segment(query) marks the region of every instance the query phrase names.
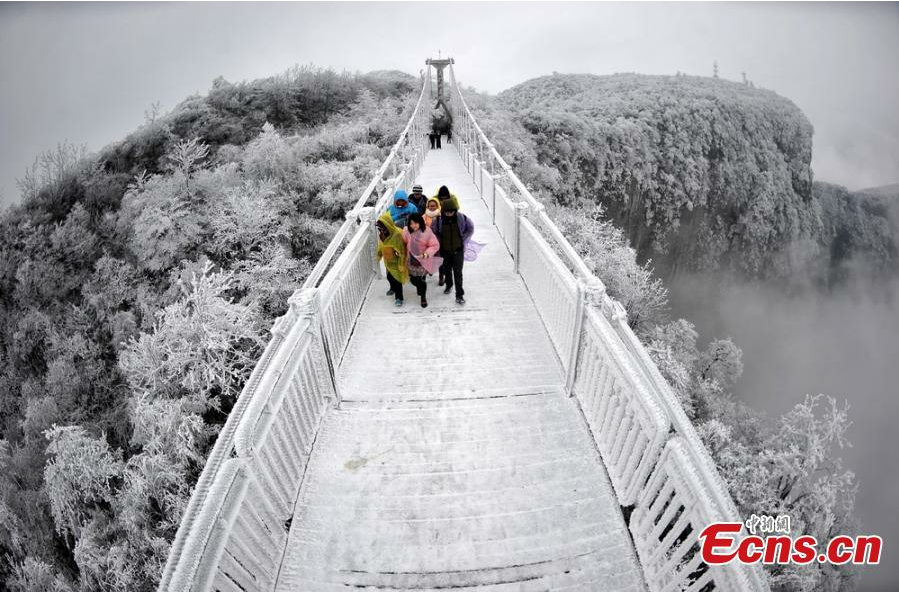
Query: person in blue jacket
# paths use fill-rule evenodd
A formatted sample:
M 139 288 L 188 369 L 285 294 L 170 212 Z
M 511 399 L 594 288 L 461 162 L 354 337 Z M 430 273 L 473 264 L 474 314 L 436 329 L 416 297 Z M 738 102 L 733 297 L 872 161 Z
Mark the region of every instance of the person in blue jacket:
M 407 219 L 410 214 L 419 213 L 418 207 L 409 202 L 407 192 L 402 189 L 396 189 L 394 196 L 394 204 L 388 207 L 388 211 L 396 226 L 402 229 L 406 226 Z

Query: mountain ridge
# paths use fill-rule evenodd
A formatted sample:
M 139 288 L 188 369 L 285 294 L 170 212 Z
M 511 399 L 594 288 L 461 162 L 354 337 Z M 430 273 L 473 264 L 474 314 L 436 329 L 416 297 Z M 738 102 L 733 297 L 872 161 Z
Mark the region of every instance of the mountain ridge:
M 531 79 L 491 97 L 472 98 L 472 104 L 483 110 L 485 126 L 539 193 L 563 205 L 598 203 L 615 223 L 624 230 L 642 262 L 651 260 L 665 278 L 683 271 L 709 271 L 729 275 L 781 280 L 800 272 L 827 283 L 830 265 L 840 265 L 840 259 L 823 263 L 831 246 L 811 166 L 813 126 L 795 103 L 773 91 L 721 79 L 682 75 L 671 76 L 632 74 L 555 74 Z M 896 267 L 895 257 L 883 250 L 869 253 L 883 269 Z M 895 243 L 895 226 L 874 221 L 866 227 L 890 230 L 875 240 Z M 890 220 L 884 213 L 865 210 L 864 215 Z

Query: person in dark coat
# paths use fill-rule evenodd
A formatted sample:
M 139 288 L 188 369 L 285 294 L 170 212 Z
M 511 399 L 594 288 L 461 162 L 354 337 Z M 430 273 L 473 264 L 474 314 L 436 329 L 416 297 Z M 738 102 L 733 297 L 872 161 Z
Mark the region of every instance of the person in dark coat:
M 463 282 L 463 269 L 465 244 L 471 237 L 474 231 L 474 224 L 469 217 L 459 212 L 459 201 L 455 196 L 451 196 L 441 203 L 441 216 L 433 222 L 431 229 L 440 241 L 440 255 L 443 259 L 442 272 L 445 279 L 445 285 L 444 294 L 448 294 L 455 287 L 456 304 L 465 304 Z M 440 191 L 449 194 L 448 188 L 442 186 Z
M 423 187 L 419 184 L 412 185 L 412 191 L 408 198 L 409 202 L 417 207 L 420 214 L 424 214 L 425 210 L 426 210 L 427 198 L 423 191 Z
M 445 202 L 451 197 L 456 197 L 450 192 L 446 185 L 439 187 L 438 193 L 431 198 L 438 200 L 438 211 Z M 441 265 L 439 272 L 439 277 L 438 286 L 445 286 L 445 278 L 444 269 Z

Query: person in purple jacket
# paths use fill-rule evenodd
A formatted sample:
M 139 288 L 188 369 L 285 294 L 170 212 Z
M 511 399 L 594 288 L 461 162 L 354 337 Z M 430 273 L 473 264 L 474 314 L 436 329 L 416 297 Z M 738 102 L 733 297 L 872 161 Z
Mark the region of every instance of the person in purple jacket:
M 445 278 L 445 285 L 444 294 L 448 294 L 455 287 L 456 304 L 465 304 L 463 282 L 463 270 L 465 243 L 469 240 L 474 232 L 474 224 L 469 217 L 459 212 L 459 201 L 455 196 L 451 196 L 441 202 L 441 214 L 432 224 L 431 229 L 440 242 L 440 255 L 444 260 L 442 267 L 442 273 Z M 448 188 L 442 186 L 438 194 L 444 193 L 449 194 Z

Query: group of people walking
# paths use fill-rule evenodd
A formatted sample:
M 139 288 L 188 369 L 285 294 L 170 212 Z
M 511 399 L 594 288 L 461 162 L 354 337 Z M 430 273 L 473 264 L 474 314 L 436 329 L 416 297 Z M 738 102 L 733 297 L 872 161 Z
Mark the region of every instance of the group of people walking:
M 449 294 L 455 288 L 456 304 L 465 304 L 462 272 L 466 249 L 474 253 L 480 245 L 471 240 L 474 230 L 474 225 L 470 218 L 459 211 L 459 199 L 445 186 L 441 186 L 435 196 L 426 198 L 421 185 L 414 185 L 410 195 L 400 188 L 394 195 L 394 202 L 378 219 L 376 223 L 379 235 L 378 258 L 384 260 L 389 286 L 388 295 L 394 296 L 396 306 L 404 306 L 403 286 L 408 282 L 415 286 L 422 308 L 427 307 L 427 276 L 438 273 L 438 285 L 445 286 L 443 294 Z

